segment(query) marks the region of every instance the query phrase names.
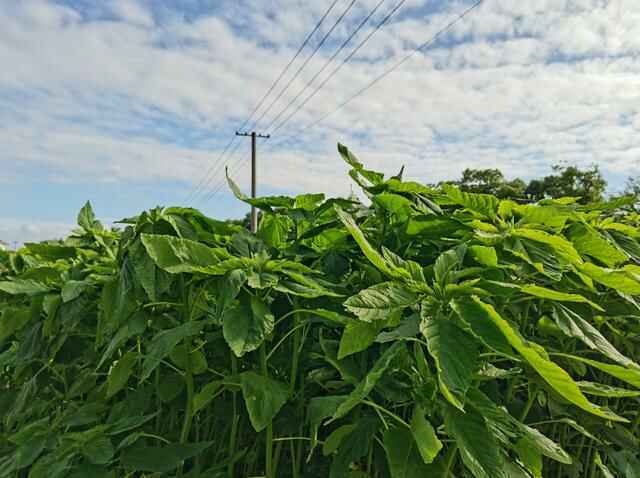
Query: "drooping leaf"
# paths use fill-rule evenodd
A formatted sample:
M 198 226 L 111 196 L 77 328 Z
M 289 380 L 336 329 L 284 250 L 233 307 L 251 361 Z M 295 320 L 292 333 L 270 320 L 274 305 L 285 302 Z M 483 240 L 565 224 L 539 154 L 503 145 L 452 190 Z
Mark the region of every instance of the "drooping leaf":
M 188 322 L 180 326 L 160 332 L 153 337 L 148 349 L 142 365 L 142 372 L 140 378 L 140 382 L 145 381 L 165 357 L 167 357 L 180 341 L 186 338 L 198 334 L 202 329 L 205 323 L 192 321 L 194 322 Z
M 567 293 L 561 292 L 554 290 L 531 284 L 528 284 L 521 287 L 521 291 L 526 294 L 545 299 L 562 302 L 586 303 L 595 309 L 601 311 L 605 311 L 602 307 L 579 294 Z
M 611 269 L 603 268 L 591 263 L 585 263 L 580 266 L 580 271 L 597 282 L 610 288 L 626 294 L 640 295 L 640 281 L 623 269 Z
M 410 424 L 412 433 L 419 452 L 425 464 L 429 464 L 433 462 L 444 446 L 437 436 L 432 424 L 428 421 L 425 415 L 425 411 L 420 407 L 416 407 Z
M 378 359 L 362 381 L 358 383 L 354 390 L 349 394 L 345 401 L 340 404 L 333 416 L 333 420 L 342 418 L 367 397 L 382 377 L 392 362 L 399 353 L 405 349 L 404 343 L 396 342 L 389 347 Z
M 120 391 L 125 386 L 133 371 L 133 368 L 137 361 L 137 354 L 133 351 L 129 351 L 119 359 L 114 367 L 110 371 L 107 381 L 107 398 L 110 398 Z
M 583 363 L 602 371 L 620 380 L 636 387 L 640 389 L 640 370 L 633 368 L 628 368 L 617 365 L 604 363 L 578 356 L 567 354 L 556 354 L 559 356 Z
M 264 302 L 258 296 L 252 296 L 249 301 L 245 300 L 226 310 L 223 315 L 223 331 L 224 337 L 229 346 L 237 357 L 241 357 L 248 352 L 256 350 L 262 343 L 267 336 L 272 332 L 274 325 L 274 317 Z
M 554 390 L 571 403 L 590 413 L 610 420 L 626 422 L 627 420 L 588 401 L 575 382 L 568 373 L 556 364 L 541 355 L 536 348 L 522 338 L 520 334 L 503 318 L 499 315 L 491 305 L 484 303 L 478 298 L 474 297 L 476 317 L 480 320 L 487 320 L 493 322 L 501 331 L 509 343 Z
M 445 410 L 445 427 L 448 433 L 455 439 L 465 466 L 478 478 L 506 478 L 503 461 L 496 441 L 481 415 L 474 411 L 468 410 L 464 413 L 456 408 L 448 406 Z
M 426 340 L 430 355 L 434 358 L 438 371 L 438 377 L 441 389 L 447 399 L 458 408 L 463 409 L 464 405 L 465 394 L 470 386 L 479 364 L 478 360 L 479 348 L 476 340 L 450 320 L 442 319 L 424 318 L 420 328 Z M 464 353 L 459 352 L 464 349 Z
M 621 353 L 601 334 L 599 330 L 570 309 L 563 306 L 555 306 L 553 316 L 557 325 L 566 335 L 579 339 L 590 348 L 601 353 L 610 359 L 628 368 L 634 368 L 640 371 L 640 366 L 632 360 Z
M 262 431 L 273 419 L 288 399 L 288 390 L 286 385 L 264 376 L 251 371 L 247 371 L 239 375 L 240 383 L 245 404 L 252 425 L 256 432 Z

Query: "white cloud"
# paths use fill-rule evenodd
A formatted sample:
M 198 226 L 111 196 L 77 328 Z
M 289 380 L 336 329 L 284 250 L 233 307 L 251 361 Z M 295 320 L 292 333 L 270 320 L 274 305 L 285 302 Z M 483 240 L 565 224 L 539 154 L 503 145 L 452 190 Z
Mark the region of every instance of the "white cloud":
M 432 182 L 455 176 L 466 167 L 501 167 L 507 175 L 529 177 L 547 173 L 551 164 L 566 160 L 581 165 L 599 164 L 610 177 L 639 173 L 640 119 L 640 2 L 624 0 L 534 0 L 527 2 L 488 1 L 441 42 L 415 57 L 320 126 L 302 134 L 287 148 L 260 147 L 261 187 L 295 192 L 319 190 L 346 195 L 350 184 L 334 147 L 337 140 L 349 145 L 370 166 L 393 174 L 405 163 L 408 177 Z M 82 20 L 78 11 L 42 0 L 0 4 L 0 64 L 11 66 L 0 70 L 0 140 L 4 149 L 0 162 L 10 166 L 16 161 L 53 171 L 51 178 L 79 181 L 145 182 L 172 179 L 194 184 L 201 180 L 209 162 L 217 157 L 235 127 L 255 105 L 323 11 L 326 3 L 295 0 L 225 2 L 216 16 L 204 14 L 188 21 L 177 11 L 160 22 L 148 4 L 131 0 L 114 0 L 107 3 L 116 19 Z M 339 104 L 455 17 L 469 2 L 448 2 L 444 11 L 408 15 L 377 33 L 366 47 L 270 143 L 275 143 Z M 316 57 L 261 125 L 300 91 L 325 61 L 331 50 Z M 330 26 L 346 2 L 340 2 L 322 30 Z M 349 22 L 351 28 L 366 10 L 360 6 Z M 422 1 L 406 2 L 419 13 Z M 349 33 L 349 28 L 340 28 L 341 39 Z M 9 166 L 9 174 L 24 174 Z

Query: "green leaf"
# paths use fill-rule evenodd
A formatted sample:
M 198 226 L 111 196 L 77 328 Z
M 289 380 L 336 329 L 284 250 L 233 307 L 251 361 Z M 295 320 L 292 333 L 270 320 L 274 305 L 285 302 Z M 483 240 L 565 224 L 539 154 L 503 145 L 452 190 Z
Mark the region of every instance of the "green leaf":
M 610 398 L 636 397 L 640 396 L 640 391 L 636 391 L 593 382 L 583 381 L 576 382 L 580 388 L 585 394 Z
M 414 236 L 419 235 L 423 238 L 438 238 L 447 237 L 459 231 L 464 227 L 459 222 L 449 218 L 430 215 L 427 216 L 412 216 L 407 223 L 406 234 L 410 236 Z
M 197 443 L 173 444 L 161 447 L 139 446 L 125 449 L 120 456 L 120 463 L 127 469 L 132 471 L 143 472 L 165 473 L 173 470 L 186 460 L 199 454 L 211 446 L 214 442 L 203 442 Z
M 468 410 L 464 413 L 453 407 L 445 407 L 445 427 L 448 434 L 455 439 L 463 462 L 476 478 L 505 478 L 503 459 L 500 454 L 498 445 L 493 434 L 489 429 L 481 415 L 472 410 Z
M 484 303 L 476 297 L 472 297 L 475 304 L 476 320 L 485 320 L 493 322 L 500 330 L 510 344 L 555 391 L 567 400 L 585 411 L 609 420 L 626 422 L 627 420 L 588 401 L 570 375 L 555 363 L 542 356 L 530 342 L 524 340 L 518 332 L 504 319 L 499 315 L 491 305 Z
M 252 425 L 256 432 L 259 432 L 266 428 L 286 402 L 288 398 L 288 389 L 286 385 L 248 370 L 239 375 L 241 389 L 243 394 L 245 404 Z
M 31 465 L 42 453 L 49 438 L 46 434 L 34 435 L 30 440 L 19 445 L 15 452 L 15 463 L 17 468 L 20 469 Z
M 383 437 L 383 441 L 391 478 L 422 478 L 432 476 L 431 471 L 431 467 L 425 463 L 418 449 L 414 436 L 411 431 L 405 428 L 390 428 L 385 433 Z
M 497 254 L 495 248 L 491 247 L 482 246 L 476 245 L 468 247 L 468 251 L 471 257 L 477 262 L 488 267 L 498 267 L 498 259 Z
M 87 201 L 80 211 L 77 217 L 77 224 L 86 231 L 90 231 L 94 229 L 102 230 L 102 227 L 96 219 L 90 202 Z
M 429 464 L 433 462 L 443 448 L 443 444 L 438 438 L 432 425 L 425 417 L 425 412 L 421 407 L 417 406 L 414 412 L 411 422 L 411 430 L 418 450 L 425 464 Z
M 640 389 L 640 370 L 627 368 L 617 365 L 608 364 L 585 358 L 568 354 L 558 353 L 555 355 L 562 357 L 581 362 L 591 366 L 635 387 Z
M 399 221 L 403 222 L 407 220 L 411 214 L 413 202 L 401 195 L 389 193 L 382 193 L 373 197 L 373 202 L 383 209 L 396 216 Z
M 627 261 L 627 256 L 616 247 L 612 243 L 608 241 L 594 229 L 583 224 L 574 224 L 568 231 L 566 235 L 573 243 L 579 253 L 589 256 L 603 263 L 608 267 L 614 267 L 622 263 Z
M 221 381 L 212 381 L 206 385 L 194 396 L 193 403 L 194 413 L 198 412 L 204 408 L 221 392 L 223 385 Z
M 492 220 L 496 218 L 499 204 L 499 200 L 494 196 L 485 194 L 462 192 L 459 188 L 448 184 L 444 184 L 442 189 L 453 202 Z
M 133 351 L 129 351 L 117 361 L 115 366 L 110 371 L 107 381 L 107 398 L 110 398 L 120 391 L 127 383 L 133 371 L 133 368 L 137 361 L 137 353 Z
M 597 282 L 610 288 L 626 294 L 640 295 L 640 281 L 623 269 L 609 269 L 603 268 L 591 263 L 585 263 L 580 267 L 580 271 Z
M 400 352 L 405 350 L 405 345 L 401 342 L 396 342 L 387 349 L 384 352 L 378 359 L 362 381 L 358 383 L 354 390 L 348 396 L 344 402 L 340 404 L 333 416 L 332 421 L 343 417 L 347 414 L 363 400 L 368 396 L 389 367 L 391 363 Z
M 616 477 L 606 465 L 604 464 L 598 451 L 596 451 L 595 454 L 594 461 L 596 465 L 600 470 L 604 478 L 616 478 Z
M 352 320 L 348 323 L 343 332 L 340 342 L 337 359 L 341 360 L 348 356 L 365 350 L 373 344 L 379 333 L 385 325 L 383 321 L 372 323 Z
M 560 292 L 555 290 L 550 289 L 531 284 L 521 286 L 521 291 L 526 294 L 545 299 L 549 299 L 555 301 L 564 302 L 585 303 L 599 311 L 604 312 L 603 308 L 581 295 L 577 294 Z
M 92 285 L 84 281 L 78 281 L 70 280 L 65 283 L 61 291 L 61 295 L 63 302 L 69 302 L 77 298 L 82 294 Z
M 141 240 L 147 252 L 157 266 L 170 273 L 188 273 L 199 272 L 209 274 L 217 274 L 221 273 L 215 266 L 229 257 L 225 249 L 214 249 L 198 242 L 165 235 L 141 234 Z
M 338 146 L 338 151 L 345 162 L 350 165 L 353 169 L 350 174 L 362 187 L 367 187 L 359 180 L 358 175 L 359 175 L 366 179 L 371 185 L 378 185 L 382 183 L 384 179 L 384 175 L 377 172 L 365 169 L 364 167 L 347 147 L 339 143 Z
M 556 254 L 570 264 L 581 265 L 584 261 L 574 247 L 573 244 L 560 236 L 551 234 L 541 230 L 525 228 L 517 228 L 510 231 L 513 236 L 544 244 L 552 248 Z
M 541 452 L 535 448 L 531 442 L 526 436 L 516 442 L 515 449 L 521 461 L 527 470 L 532 474 L 534 478 L 542 478 L 543 460 L 543 456 Z
M 33 315 L 29 309 L 18 309 L 10 307 L 5 307 L 0 316 L 0 344 L 10 337 L 24 328 L 26 324 L 30 321 Z
M 355 314 L 361 320 L 368 322 L 388 319 L 390 315 L 415 304 L 418 300 L 418 296 L 399 283 L 393 282 L 384 282 L 363 290 L 356 295 L 351 297 L 344 302 L 345 307 L 351 312 Z
M 17 295 L 24 294 L 29 296 L 33 296 L 45 294 L 51 291 L 52 289 L 46 285 L 34 280 L 26 279 L 16 279 L 9 281 L 0 281 L 0 290 L 11 295 Z
M 434 358 L 438 371 L 438 377 L 441 389 L 446 398 L 455 406 L 460 409 L 464 408 L 464 401 L 466 393 L 471 384 L 475 373 L 479 365 L 478 361 L 479 349 L 477 341 L 453 322 L 447 319 L 436 319 L 425 317 L 421 325 L 421 330 L 427 342 L 429 353 Z M 464 349 L 464 353 L 459 352 Z
M 102 465 L 110 462 L 115 452 L 112 442 L 108 437 L 102 435 L 82 444 L 81 450 L 83 455 L 88 459 L 90 463 L 97 465 Z
M 204 323 L 200 322 L 188 322 L 180 326 L 171 329 L 165 330 L 155 335 L 152 339 L 143 362 L 140 382 L 146 380 L 164 358 L 168 356 L 177 344 L 184 339 L 197 334 L 202 330 Z
M 228 345 L 237 357 L 241 357 L 248 352 L 256 350 L 263 342 L 266 337 L 273 331 L 274 323 L 274 317 L 264 302 L 258 296 L 251 296 L 250 301 L 244 300 L 227 310 L 223 315 L 223 335 Z
M 343 440 L 350 435 L 354 431 L 357 426 L 356 424 L 347 424 L 349 425 L 344 425 L 337 428 L 327 437 L 324 443 L 322 448 L 322 452 L 324 456 L 328 456 L 336 452 L 340 446 Z
M 640 366 L 630 359 L 621 353 L 592 325 L 570 309 L 563 306 L 558 306 L 554 308 L 553 316 L 556 323 L 561 330 L 568 336 L 576 338 L 580 340 L 590 348 L 601 353 L 610 359 L 628 368 L 634 368 L 640 370 Z
M 277 248 L 284 247 L 287 241 L 289 232 L 293 226 L 292 220 L 285 216 L 272 214 L 268 214 L 263 217 L 260 223 L 260 227 L 258 231 L 258 236 L 267 244 L 272 247 Z
M 338 216 L 346 228 L 355 240 L 363 253 L 372 264 L 382 272 L 391 277 L 398 278 L 409 278 L 408 272 L 402 269 L 395 267 L 387 262 L 381 254 L 372 247 L 362 231 L 357 225 L 353 217 L 336 205 L 335 209 Z

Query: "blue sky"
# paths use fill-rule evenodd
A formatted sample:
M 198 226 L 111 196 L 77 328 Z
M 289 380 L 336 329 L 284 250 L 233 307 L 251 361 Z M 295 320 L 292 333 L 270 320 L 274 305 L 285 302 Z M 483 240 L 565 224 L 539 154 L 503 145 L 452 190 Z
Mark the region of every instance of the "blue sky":
M 230 196 L 223 184 L 220 172 L 226 163 L 243 189 L 248 190 L 248 139 L 222 164 L 215 164 L 223 148 L 332 1 L 328 0 L 23 0 L 0 2 L 0 199 L 0 239 L 8 242 L 37 240 L 64 235 L 72 226 L 77 211 L 88 198 L 103 221 L 111 222 L 157 205 L 183 205 L 190 192 L 205 179 L 206 188 L 189 203 L 216 217 L 239 217 L 247 208 Z M 296 136 L 298 129 L 331 110 L 465 10 L 471 1 L 407 0 L 389 23 L 270 141 L 259 145 L 261 194 L 321 191 L 332 195 L 349 194 L 350 184 L 334 147 L 339 140 L 348 145 L 371 167 L 393 174 L 404 164 L 409 178 L 430 182 L 457 177 L 465 167 L 499 167 L 509 176 L 532 177 L 547 174 L 554 163 L 600 166 L 614 192 L 621 189 L 627 176 L 640 174 L 640 1 L 632 0 L 488 0 L 429 49 L 415 56 L 365 94 L 316 127 Z M 264 127 L 300 91 L 379 0 L 358 0 L 327 43 L 257 127 Z M 372 19 L 336 60 L 340 61 L 399 0 L 385 0 Z M 302 61 L 351 0 L 340 0 L 298 61 Z M 278 146 L 280 139 L 294 138 Z

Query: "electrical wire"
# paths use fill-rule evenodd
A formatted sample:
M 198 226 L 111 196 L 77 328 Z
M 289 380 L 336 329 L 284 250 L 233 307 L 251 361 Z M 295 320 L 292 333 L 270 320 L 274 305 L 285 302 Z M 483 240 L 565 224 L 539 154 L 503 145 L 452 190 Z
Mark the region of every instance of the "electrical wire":
M 444 27 L 434 34 L 431 38 L 412 50 L 412 51 L 390 67 L 381 74 L 340 104 L 334 109 L 302 128 L 295 133 L 275 143 L 272 143 L 272 149 L 279 145 L 284 143 L 298 136 L 302 133 L 316 126 L 326 119 L 334 114 L 349 104 L 405 63 L 417 53 L 428 47 L 444 33 L 448 31 L 464 18 L 470 13 L 482 4 L 485 0 L 477 0 L 475 3 L 464 11 Z
M 298 77 L 302 71 L 313 58 L 331 35 L 333 32 L 346 16 L 352 8 L 357 0 L 352 0 L 338 18 L 330 29 L 325 34 L 313 51 L 306 59 L 303 63 L 289 80 L 285 86 L 276 97 L 253 124 L 250 129 L 254 130 L 260 122 L 271 110 L 276 103 L 284 94 Z
M 347 38 L 325 63 L 306 84 L 299 92 L 264 128 L 266 130 L 270 130 L 271 128 L 282 116 L 300 97 L 315 81 L 327 68 L 333 61 L 346 47 L 355 36 L 368 22 L 386 0 L 380 0 L 378 3 Z
M 276 127 L 270 134 L 273 135 L 278 131 L 286 124 L 321 90 L 360 50 L 373 36 L 377 32 L 383 27 L 400 8 L 404 4 L 406 0 L 401 0 L 376 26 L 344 59 L 307 97 L 297 106 L 295 110 L 282 121 Z
M 289 70 L 292 65 L 324 22 L 339 0 L 334 0 L 316 24 L 312 31 L 306 37 L 303 42 L 294 55 L 281 72 L 254 108 L 247 118 L 238 129 L 243 129 L 260 108 L 282 79 Z M 198 184 L 188 195 L 184 202 L 188 202 L 193 198 L 198 195 L 201 191 L 219 172 L 220 167 L 223 158 L 227 152 L 232 146 L 234 141 L 237 139 L 234 135 L 216 161 L 208 168 L 207 172 L 202 178 Z M 218 167 L 214 174 L 214 170 L 217 165 Z

